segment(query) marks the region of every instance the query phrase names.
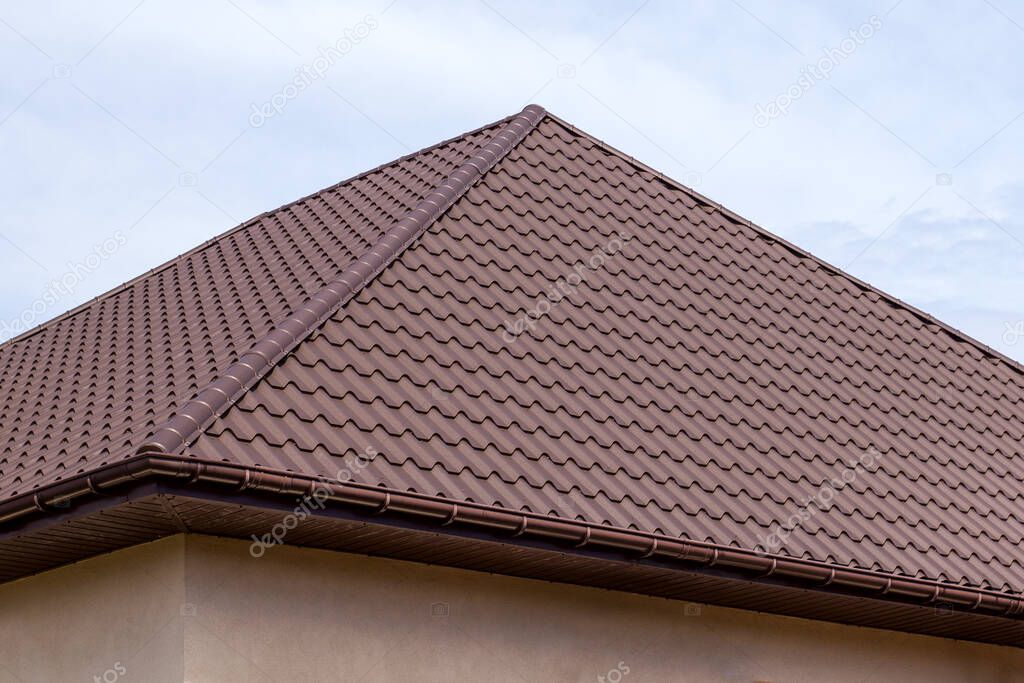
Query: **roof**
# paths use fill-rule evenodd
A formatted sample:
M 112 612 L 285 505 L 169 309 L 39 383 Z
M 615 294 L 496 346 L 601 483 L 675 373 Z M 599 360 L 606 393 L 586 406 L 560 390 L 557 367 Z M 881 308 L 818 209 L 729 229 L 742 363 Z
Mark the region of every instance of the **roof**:
M 0 346 L 0 501 L 130 455 L 152 430 L 293 311 L 381 238 L 388 228 L 438 184 L 489 136 L 490 126 L 421 151 L 261 215 L 134 280 Z
M 39 497 L 67 501 L 93 493 L 114 464 L 156 458 L 145 470 L 223 481 L 243 471 L 242 487 L 302 491 L 295 481 L 331 481 L 338 500 L 453 522 L 504 528 L 506 513 L 519 533 L 544 529 L 581 543 L 648 549 L 646 553 L 817 582 L 844 590 L 864 587 L 1008 614 L 1020 612 L 1024 575 L 1019 558 L 1005 550 L 1024 541 L 1024 519 L 1016 509 L 1024 476 L 1021 367 L 970 338 L 841 272 L 532 105 L 521 113 L 262 215 L 162 267 L 0 348 L 0 388 L 6 408 L 0 419 L 0 521 L 49 508 Z M 109 474 L 115 484 L 144 470 Z

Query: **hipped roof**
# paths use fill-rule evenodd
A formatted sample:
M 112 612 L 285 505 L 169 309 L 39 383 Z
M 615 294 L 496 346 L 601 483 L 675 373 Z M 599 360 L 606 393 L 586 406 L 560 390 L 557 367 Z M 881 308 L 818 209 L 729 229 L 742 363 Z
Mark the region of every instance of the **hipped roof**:
M 390 492 L 555 520 L 729 551 L 756 564 L 772 560 L 964 590 L 1013 611 L 1024 581 L 1016 548 L 1024 538 L 1024 519 L 1016 508 L 1024 477 L 1021 367 L 985 346 L 813 257 L 540 109 L 530 106 L 522 113 L 384 166 L 256 218 L 168 264 L 0 347 L 0 510 L 13 520 L 49 491 L 123 461 L 152 456 L 335 481 Z

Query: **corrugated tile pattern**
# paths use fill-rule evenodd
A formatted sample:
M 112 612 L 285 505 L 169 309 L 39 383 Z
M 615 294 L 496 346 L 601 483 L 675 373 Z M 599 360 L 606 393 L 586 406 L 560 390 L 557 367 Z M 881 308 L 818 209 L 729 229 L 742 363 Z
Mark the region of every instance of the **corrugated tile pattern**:
M 494 132 L 490 126 L 397 161 L 263 215 L 173 261 L 0 348 L 0 501 L 133 454 L 136 446 L 181 403 L 190 398 L 278 322 L 376 242 L 392 224 L 441 181 Z
M 346 465 L 357 481 L 754 549 L 795 513 L 813 511 L 787 537 L 779 552 L 843 564 L 1013 591 L 1024 589 L 1024 572 L 1016 548 L 1024 540 L 1022 375 L 1015 366 L 794 250 L 553 119 L 547 119 L 426 232 L 424 236 L 214 424 L 192 447 L 191 454 L 331 476 Z M 824 502 L 824 481 L 853 477 L 827 506 L 806 507 L 808 499 Z M 531 309 L 540 315 L 534 327 L 515 337 L 507 328 Z M 369 446 L 381 453 L 367 464 L 350 460 Z

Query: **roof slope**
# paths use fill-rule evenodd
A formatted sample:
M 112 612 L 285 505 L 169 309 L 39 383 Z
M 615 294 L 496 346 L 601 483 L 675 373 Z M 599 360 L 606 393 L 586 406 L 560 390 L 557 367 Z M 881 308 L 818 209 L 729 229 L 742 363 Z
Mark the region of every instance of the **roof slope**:
M 533 106 L 523 113 L 264 215 L 174 262 L 0 349 L 0 396 L 7 404 L 0 433 L 0 503 L 47 509 L 32 493 L 137 453 L 180 462 L 211 462 L 334 478 L 345 469 L 358 484 L 446 499 L 817 561 L 842 566 L 1018 594 L 1024 589 L 1021 561 L 1007 550 L 1024 541 L 1024 516 L 1017 511 L 1024 471 L 1021 367 L 942 324 L 828 266 Z M 91 476 L 68 497 L 96 491 Z
M 380 239 L 387 229 L 443 179 L 489 136 L 496 123 L 379 168 L 262 215 L 131 282 L 0 346 L 0 501 L 132 454 L 153 429 L 290 313 Z
M 821 493 L 824 482 L 852 475 L 853 481 L 794 528 L 779 550 L 793 556 L 998 589 L 1024 589 L 1021 560 L 1004 550 L 1024 541 L 1024 517 L 1018 511 L 1024 474 L 1021 375 L 1017 368 L 761 232 L 552 118 L 547 118 L 428 229 L 421 239 L 298 347 L 189 447 L 190 455 L 333 477 L 349 458 L 372 448 L 381 454 L 353 475 L 363 483 L 740 547 L 770 546 L 769 534 Z M 514 327 L 531 310 L 529 327 Z

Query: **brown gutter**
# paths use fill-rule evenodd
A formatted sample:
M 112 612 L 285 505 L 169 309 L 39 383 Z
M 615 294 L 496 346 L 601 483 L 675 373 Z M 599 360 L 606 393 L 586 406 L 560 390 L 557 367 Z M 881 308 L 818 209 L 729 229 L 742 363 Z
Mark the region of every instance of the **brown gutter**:
M 219 377 L 182 406 L 137 449 L 136 454 L 155 453 L 179 453 L 315 329 L 355 295 L 421 235 L 431 224 L 526 136 L 546 115 L 545 109 L 530 104 L 482 146 L 442 183 L 404 215 L 370 250 L 307 301 L 304 306 L 278 325 L 244 354 Z
M 899 598 L 928 605 L 954 605 L 966 611 L 1020 619 L 1024 618 L 1024 600 L 1019 596 L 944 582 L 834 565 L 801 558 L 759 554 L 749 550 L 472 503 L 353 483 L 332 481 L 321 478 L 163 454 L 145 454 L 64 481 L 39 492 L 22 495 L 0 504 L 0 525 L 31 515 L 65 508 L 78 499 L 101 494 L 120 485 L 155 478 L 191 485 L 199 483 L 229 486 L 233 493 L 252 491 L 295 497 L 309 496 L 315 491 L 327 493 L 323 500 L 354 507 L 372 515 L 410 515 L 443 526 L 457 524 L 491 532 L 564 543 L 577 548 L 636 554 L 636 559 L 651 559 L 727 569 L 747 574 L 754 580 L 772 577 L 820 587 L 843 588 L 872 598 Z

